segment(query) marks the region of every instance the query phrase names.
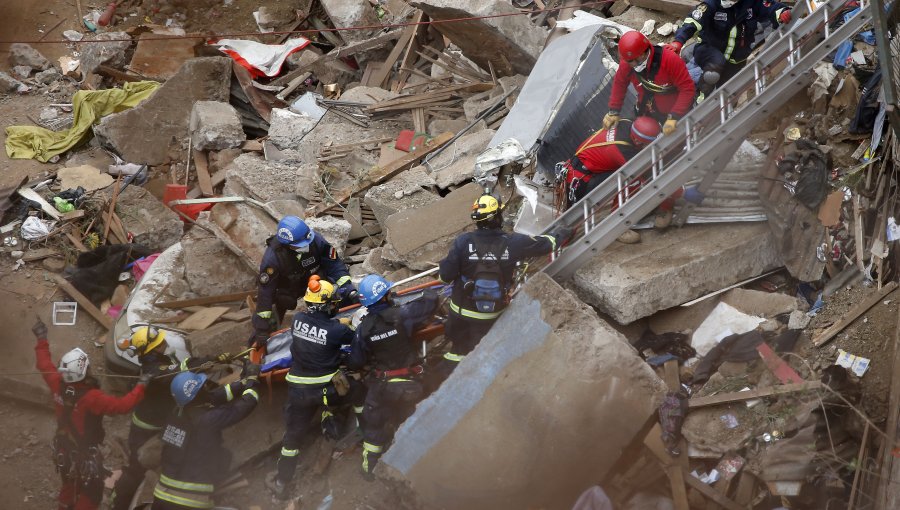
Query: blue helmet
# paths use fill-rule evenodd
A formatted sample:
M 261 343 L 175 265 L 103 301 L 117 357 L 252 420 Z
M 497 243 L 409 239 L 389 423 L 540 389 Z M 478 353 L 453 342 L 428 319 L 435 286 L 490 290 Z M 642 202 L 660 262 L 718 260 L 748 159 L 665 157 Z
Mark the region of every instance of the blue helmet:
M 377 302 L 387 294 L 393 284 L 384 278 L 378 275 L 368 275 L 362 279 L 358 287 L 360 303 L 365 306 L 369 306 Z
M 316 235 L 303 220 L 296 216 L 285 216 L 278 224 L 276 237 L 280 243 L 298 248 L 302 248 L 310 245 Z
M 174 376 L 170 386 L 170 390 L 178 406 L 183 407 L 190 403 L 199 393 L 204 384 L 207 379 L 207 375 L 200 373 L 195 373 L 188 371 L 184 371 Z

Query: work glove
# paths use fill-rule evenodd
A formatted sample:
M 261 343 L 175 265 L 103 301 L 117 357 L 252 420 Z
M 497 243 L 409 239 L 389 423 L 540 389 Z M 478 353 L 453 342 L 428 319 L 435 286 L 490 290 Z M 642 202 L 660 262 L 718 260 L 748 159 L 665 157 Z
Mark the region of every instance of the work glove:
M 696 186 L 690 186 L 684 188 L 682 198 L 686 201 L 695 204 L 700 204 L 703 200 L 705 198 L 704 194 L 699 191 Z
M 221 354 L 216 357 L 216 361 L 221 363 L 230 362 L 232 357 L 231 354 L 226 352 Z
M 682 42 L 676 41 L 672 41 L 664 46 L 664 49 L 672 51 L 676 53 L 676 55 L 680 55 L 680 52 L 683 46 Z
M 791 9 L 784 9 L 779 16 L 778 20 L 780 24 L 785 25 L 791 22 L 792 18 L 792 16 Z
M 247 346 L 254 348 L 259 348 L 266 345 L 269 334 L 263 331 L 257 330 L 252 333 L 247 342 Z
M 664 135 L 669 135 L 674 132 L 676 128 L 677 120 L 669 116 L 663 125 L 662 130 Z
M 614 110 L 610 110 L 604 117 L 602 123 L 604 129 L 608 129 L 612 127 L 619 121 L 620 117 L 620 112 Z
M 260 373 L 261 369 L 260 365 L 252 362 L 247 362 L 244 366 L 242 372 L 242 378 L 250 380 L 257 380 Z
M 141 385 L 148 386 L 152 379 L 153 379 L 153 375 L 150 373 L 142 373 L 139 378 L 138 380 L 138 384 Z
M 555 238 L 557 248 L 561 247 L 564 244 L 569 241 L 573 237 L 574 233 L 574 229 L 566 227 L 560 227 L 550 234 Z
M 348 301 L 352 303 L 358 303 L 358 291 L 353 287 L 352 283 L 348 282 L 339 288 L 339 293 L 341 300 Z
M 34 335 L 37 339 L 47 339 L 48 329 L 45 323 L 38 317 L 36 323 L 32 326 L 32 331 Z

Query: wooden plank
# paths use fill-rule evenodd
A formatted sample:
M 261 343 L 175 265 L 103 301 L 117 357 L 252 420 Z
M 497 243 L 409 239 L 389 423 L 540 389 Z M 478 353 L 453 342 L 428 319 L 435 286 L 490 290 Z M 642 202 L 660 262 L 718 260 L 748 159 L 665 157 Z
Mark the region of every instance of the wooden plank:
M 133 82 L 144 81 L 145 79 L 138 76 L 127 73 L 106 65 L 99 65 L 95 72 L 99 75 L 123 82 Z
M 745 508 L 718 492 L 714 489 L 693 476 L 686 470 L 682 469 L 683 476 L 686 483 L 709 499 L 720 505 L 728 510 L 746 510 Z
M 217 321 L 221 316 L 229 311 L 229 307 L 209 307 L 194 313 L 186 319 L 178 324 L 178 329 L 187 330 L 203 330 L 207 328 Z
M 287 104 L 272 93 L 265 91 L 253 86 L 253 79 L 248 70 L 235 62 L 232 67 L 233 73 L 241 89 L 247 97 L 252 107 L 263 120 L 270 123 L 272 108 L 284 108 Z
M 665 449 L 661 437 L 661 426 L 657 423 L 646 436 L 644 440 L 645 445 L 659 461 L 663 466 L 668 477 L 672 491 L 672 495 L 676 510 L 691 510 L 688 502 L 683 469 L 680 463 L 671 457 Z M 686 457 L 686 450 L 681 457 Z
M 766 342 L 757 346 L 757 350 L 760 354 L 768 368 L 782 384 L 799 383 L 805 382 L 803 378 L 778 355 Z
M 83 218 L 85 216 L 85 212 L 82 208 L 77 210 L 75 210 L 65 213 L 61 214 L 61 221 L 66 222 L 75 220 Z
M 418 29 L 418 25 L 410 25 L 405 27 L 396 43 L 386 60 L 377 71 L 371 77 L 369 82 L 372 86 L 386 88 L 385 85 L 394 65 Z
M 412 111 L 413 122 L 414 124 L 414 129 L 416 132 L 423 133 L 427 130 L 425 114 L 425 108 L 414 108 Z
M 80 292 L 69 282 L 59 275 L 52 275 L 61 291 L 62 290 L 77 302 L 81 308 L 88 312 L 95 320 L 108 330 L 113 329 L 113 321 L 109 316 L 103 313 L 85 296 Z
M 226 178 L 226 169 L 223 168 L 212 174 L 210 184 L 213 189 L 218 186 L 225 182 Z M 193 199 L 200 198 L 202 194 L 202 191 L 199 185 L 195 185 L 187 194 L 187 199 Z
M 221 316 L 222 319 L 239 322 L 250 319 L 252 314 L 248 308 L 244 308 L 237 311 L 231 311 L 226 313 Z
M 385 45 L 401 36 L 403 30 L 397 29 L 358 43 L 336 48 L 315 61 L 300 67 L 273 81 L 270 85 L 279 86 L 285 86 L 292 82 L 295 78 L 299 77 L 310 70 L 313 65 L 329 63 L 350 55 L 360 52 L 375 49 Z
M 112 197 L 110 201 L 107 214 L 104 217 L 104 223 L 102 239 L 102 243 L 106 243 L 110 231 L 111 225 L 113 222 L 112 216 L 115 210 L 115 206 L 120 191 L 121 181 L 121 173 L 116 180 Z
M 687 16 L 697 7 L 697 2 L 693 0 L 629 0 L 629 4 L 671 15 L 682 16 Z
M 839 321 L 815 337 L 813 343 L 816 347 L 820 347 L 834 338 L 839 333 L 881 300 L 897 288 L 897 282 L 890 282 L 882 288 L 882 290 L 873 294 L 852 309 Z
M 350 198 L 353 194 L 363 192 L 385 180 L 390 179 L 402 171 L 418 162 L 428 154 L 441 147 L 455 136 L 452 132 L 445 132 L 433 139 L 418 151 L 410 153 L 384 167 L 376 168 L 351 190 L 333 194 L 336 203 L 342 203 Z M 332 206 L 332 203 L 321 203 L 314 210 L 312 215 L 317 216 Z
M 39 203 L 43 212 L 58 221 L 61 217 L 59 212 L 41 196 L 31 188 L 24 187 L 18 189 L 17 192 L 22 197 Z
M 22 256 L 22 260 L 26 262 L 31 262 L 39 260 L 50 257 L 54 257 L 59 255 L 59 252 L 57 250 L 50 248 L 43 248 L 39 249 L 33 250 L 27 252 Z
M 197 173 L 198 185 L 203 196 L 210 197 L 214 194 L 211 178 L 208 169 L 208 161 L 206 153 L 204 151 L 193 149 L 193 156 L 195 167 Z
M 80 238 L 73 234 L 69 229 L 63 232 L 70 241 L 76 249 L 78 251 L 83 253 L 89 251 L 87 247 L 81 242 Z
M 423 11 L 417 11 L 410 22 L 415 24 L 416 30 L 405 46 L 401 60 L 400 58 L 399 67 L 400 71 L 394 92 L 398 92 L 403 89 L 410 75 L 410 70 L 418 57 L 417 53 L 422 44 L 421 40 L 427 29 L 427 25 L 420 24 L 425 18 Z
M 157 307 L 173 309 L 174 308 L 183 308 L 191 306 L 201 306 L 221 303 L 242 301 L 249 297 L 255 296 L 258 291 L 254 290 L 245 291 L 234 293 L 175 301 L 163 302 L 158 302 L 153 305 Z
M 822 389 L 822 383 L 818 381 L 810 381 L 801 383 L 780 385 L 740 392 L 734 392 L 702 397 L 694 397 L 689 400 L 689 408 L 696 408 L 714 405 L 744 401 L 753 399 L 799 392 L 813 391 Z

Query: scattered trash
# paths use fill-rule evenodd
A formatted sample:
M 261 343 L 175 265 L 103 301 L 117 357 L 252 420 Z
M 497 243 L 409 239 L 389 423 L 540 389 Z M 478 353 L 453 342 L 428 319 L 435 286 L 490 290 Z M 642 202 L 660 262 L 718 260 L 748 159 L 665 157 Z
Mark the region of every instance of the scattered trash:
M 640 31 L 644 35 L 648 36 L 652 34 L 654 30 L 656 21 L 651 19 L 645 21 Z
M 834 364 L 848 369 L 858 377 L 862 377 L 868 369 L 870 364 L 870 360 L 866 358 L 848 353 L 842 349 L 838 349 L 838 356 Z
M 247 69 L 254 78 L 264 76 L 272 77 L 278 75 L 285 61 L 290 54 L 301 50 L 311 42 L 301 37 L 288 39 L 283 45 L 269 45 L 247 40 L 223 39 L 215 43 L 219 50 L 230 56 L 239 64 Z
M 29 216 L 23 223 L 21 227 L 21 235 L 24 240 L 36 240 L 43 239 L 51 233 L 56 222 L 48 220 L 43 220 L 35 216 Z
M 720 474 L 715 468 L 707 473 L 700 473 L 696 470 L 694 470 L 690 473 L 693 477 L 698 479 L 705 484 L 709 485 L 714 483 L 720 479 Z
M 84 38 L 84 34 L 80 32 L 73 30 L 65 30 L 62 34 L 65 39 L 75 42 L 80 41 Z

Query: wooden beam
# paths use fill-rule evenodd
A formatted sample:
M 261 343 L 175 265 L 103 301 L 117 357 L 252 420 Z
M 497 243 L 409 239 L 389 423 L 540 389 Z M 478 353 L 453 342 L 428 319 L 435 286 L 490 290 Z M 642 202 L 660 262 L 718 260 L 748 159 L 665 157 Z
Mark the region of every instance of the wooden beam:
M 389 78 L 394 65 L 418 29 L 418 25 L 410 25 L 405 27 L 391 52 L 384 63 L 380 67 L 370 78 L 370 84 L 375 87 L 390 88 L 385 86 L 386 81 L 389 85 Z
M 220 318 L 221 316 L 229 311 L 228 307 L 219 306 L 217 307 L 202 308 L 185 319 L 178 324 L 178 329 L 187 330 L 205 330 Z
M 255 290 L 251 290 L 234 293 L 183 300 L 176 301 L 162 302 L 155 303 L 154 306 L 162 308 L 183 308 L 191 306 L 202 306 L 220 303 L 242 301 L 249 297 L 253 296 L 258 292 Z
M 60 219 L 60 213 L 41 196 L 31 188 L 24 187 L 18 189 L 17 192 L 22 197 L 39 203 L 44 213 L 56 220 Z
M 421 45 L 420 38 L 426 29 L 427 25 L 420 24 L 424 18 L 424 12 L 418 11 L 413 17 L 411 22 L 416 24 L 416 29 L 411 37 L 405 46 L 402 57 L 399 64 L 400 71 L 396 88 L 393 92 L 399 92 L 404 86 L 410 75 L 409 67 L 411 69 L 417 58 L 417 50 Z
M 110 316 L 103 313 L 85 296 L 79 291 L 69 282 L 59 275 L 54 274 L 53 277 L 60 289 L 61 289 L 75 300 L 81 308 L 88 312 L 94 319 L 108 330 L 113 329 L 113 322 Z
M 646 436 L 644 440 L 645 445 L 659 461 L 662 465 L 669 479 L 674 503 L 676 510 L 690 510 L 685 484 L 683 468 L 680 463 L 669 455 L 664 446 L 661 437 L 661 426 L 657 423 Z M 687 458 L 687 451 L 682 453 L 682 457 Z
M 366 51 L 380 47 L 400 37 L 402 33 L 402 29 L 398 29 L 377 36 L 362 42 L 336 48 L 318 59 L 294 70 L 272 82 L 271 85 L 276 86 L 285 86 L 291 83 L 294 79 L 299 77 L 310 70 L 315 64 L 323 64 L 335 61 L 341 58 L 352 55 L 359 52 Z
M 813 343 L 816 347 L 820 347 L 830 341 L 839 333 L 881 300 L 897 288 L 897 282 L 890 282 L 882 288 L 882 290 L 874 293 L 862 302 L 849 311 L 842 319 L 815 337 Z
M 408 154 L 382 168 L 376 168 L 351 190 L 333 194 L 336 203 L 342 203 L 348 199 L 354 194 L 363 192 L 383 181 L 391 178 L 418 162 L 428 154 L 439 148 L 456 136 L 450 132 L 445 132 L 431 140 L 420 150 Z M 316 216 L 333 206 L 332 202 L 327 203 L 323 202 L 314 208 L 312 215 Z
M 813 391 L 822 389 L 822 383 L 818 381 L 810 381 L 808 382 L 773 386 L 746 391 L 727 393 L 703 397 L 695 397 L 689 400 L 689 408 L 696 408 L 714 405 L 744 401 L 753 399 L 799 392 Z
M 746 510 L 745 508 L 718 492 L 710 486 L 704 483 L 690 474 L 687 470 L 682 469 L 683 476 L 686 483 L 709 499 L 720 505 L 728 510 Z
M 211 177 L 208 170 L 208 160 L 205 151 L 193 150 L 193 155 L 198 181 L 198 185 L 203 196 L 210 197 L 214 194 Z
M 102 242 L 105 244 L 108 238 L 111 226 L 114 221 L 112 217 L 120 190 L 121 180 L 121 173 L 117 178 L 115 184 L 112 198 L 109 204 L 108 213 L 104 217 L 104 225 L 102 238 Z

